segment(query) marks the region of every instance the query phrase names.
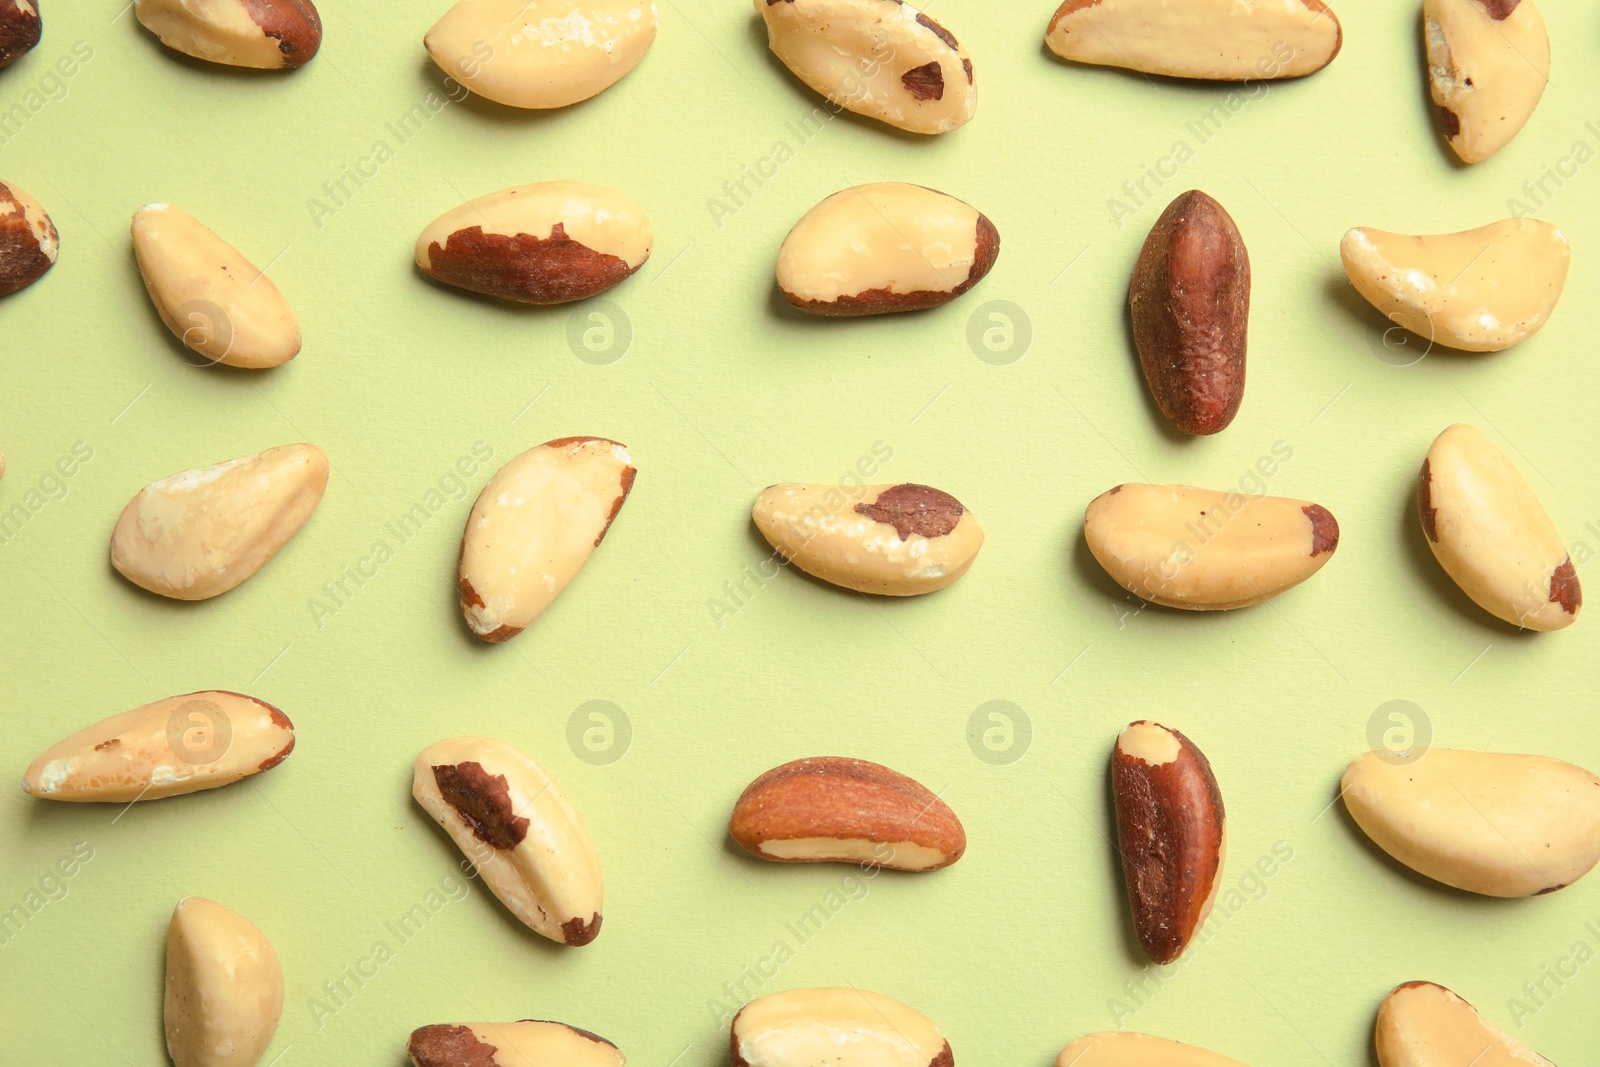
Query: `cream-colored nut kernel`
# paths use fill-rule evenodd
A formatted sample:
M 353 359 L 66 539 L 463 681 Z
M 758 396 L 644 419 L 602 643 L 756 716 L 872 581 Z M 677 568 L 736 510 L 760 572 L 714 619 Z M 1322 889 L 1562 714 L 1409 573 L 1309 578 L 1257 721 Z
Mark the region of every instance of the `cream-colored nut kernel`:
M 134 214 L 131 228 L 134 251 L 147 292 L 165 324 L 182 343 L 209 360 L 236 367 L 256 369 L 275 367 L 295 357 L 301 349 L 301 332 L 291 307 L 272 281 L 232 247 L 191 215 L 166 204 L 148 204 Z
M 151 592 L 181 600 L 201 600 L 227 592 L 257 573 L 300 529 L 319 505 L 328 482 L 329 464 L 325 454 L 314 445 L 301 443 L 282 446 L 199 470 L 187 470 L 149 484 L 131 499 L 119 518 L 112 534 L 111 562 L 130 581 Z
M 1096 1033 L 1084 1036 L 1066 1047 L 1057 1058 L 1055 1067 L 1244 1067 L 1240 1063 L 1199 1047 L 1135 1032 L 1118 1031 Z
M 487 642 L 505 642 L 530 625 L 569 584 L 603 540 L 631 490 L 636 473 L 625 445 L 598 437 L 568 437 L 544 443 L 513 458 L 484 487 L 471 510 L 463 536 L 458 569 L 459 602 L 469 628 Z
M 939 191 L 905 183 L 888 182 L 853 187 L 831 195 L 812 208 L 793 227 L 780 247 L 776 274 L 778 287 L 790 304 L 805 311 L 828 316 L 857 316 L 926 309 L 947 303 L 969 290 L 990 271 L 998 255 L 1000 239 L 993 222 L 968 204 Z
M 1434 555 L 1451 579 L 1482 609 L 1519 628 L 1543 631 L 1561 629 L 1574 622 L 1582 603 L 1581 585 L 1574 565 L 1554 525 L 1525 478 L 1483 432 L 1467 424 L 1457 424 L 1442 432 L 1429 449 L 1418 479 L 1418 502 L 1421 527 Z
M 44 275 L 56 263 L 59 253 L 59 235 L 52 221 L 41 205 L 31 196 L 16 186 L 0 181 L 0 296 L 5 296 L 27 287 Z
M 733 1019 L 731 1030 L 731 1060 L 733 1067 L 878 1067 L 953 1067 L 953 1052 L 936 1025 L 920 1013 L 883 994 L 852 988 L 795 989 L 766 996 L 748 1003 Z
M 508 106 L 527 109 L 559 108 L 593 97 L 621 80 L 638 65 L 656 38 L 658 18 L 655 0 L 459 0 L 424 37 L 424 46 L 440 68 L 476 94 Z
M 928 593 L 951 585 L 971 567 L 985 538 L 974 516 L 954 496 L 921 484 L 871 485 L 850 492 L 831 484 L 780 483 L 760 492 L 752 509 L 753 521 L 768 542 L 783 556 L 808 574 L 833 584 L 866 593 L 900 596 Z
M 1221 81 L 1251 81 L 1301 77 L 1324 69 L 1340 51 L 1343 31 L 1331 7 L 1319 0 L 1182 0 L 1065 0 L 1052 18 L 1045 41 L 1058 56 L 1071 61 L 1126 68 L 1152 74 Z
M 1472 1005 L 1448 989 L 1428 981 L 1412 981 L 1396 987 L 1380 1005 L 1375 1026 L 1374 1042 L 1380 1067 L 1551 1067 L 1555 1065 L 1486 1021 Z
M 1511 218 L 1464 232 L 1434 235 L 1404 235 L 1374 229 L 1352 228 L 1341 241 L 1341 256 L 1347 276 L 1359 293 L 1392 322 L 1428 341 L 1453 349 L 1476 352 L 1499 351 L 1524 341 L 1543 326 L 1561 296 L 1568 272 L 1571 247 L 1560 230 L 1549 223 L 1527 218 Z
M 599 859 L 592 840 L 574 808 L 537 763 L 506 742 L 480 737 L 461 737 L 432 744 L 416 758 L 412 796 L 448 832 L 491 889 L 517 919 L 544 937 L 573 946 L 588 945 L 599 933 L 602 919 L 603 889 Z
M 0 70 L 6 67 L 36 46 L 41 37 L 42 25 L 38 10 L 33 0 L 0 0 Z
M 1522 129 L 1536 107 L 1549 80 L 1550 46 L 1545 24 L 1533 0 L 1424 0 L 1424 33 L 1430 89 L 1446 139 L 1463 162 L 1476 163 L 1498 152 Z
M 295 740 L 292 722 L 278 708 L 244 694 L 211 690 L 170 697 L 111 717 L 86 728 L 50 747 L 29 766 L 23 780 L 23 791 L 45 799 L 79 802 L 127 802 L 158 799 L 228 785 L 275 767 L 293 751 Z
M 311 0 L 137 0 L 134 11 L 138 20 L 170 49 L 202 60 L 232 66 L 261 69 L 298 68 L 311 60 L 319 49 L 322 37 L 321 17 Z
M 415 1067 L 598 1067 L 624 1067 L 625 1058 L 613 1043 L 593 1033 L 560 1022 L 525 1020 L 516 1022 L 448 1024 L 436 1024 L 418 1028 L 409 1036 L 408 1053 Z
M 1091 502 L 1085 516 L 1085 539 L 1094 557 L 1116 582 L 1143 599 L 1169 607 L 1196 610 L 1222 610 L 1254 605 L 1296 586 L 1320 570 L 1338 546 L 1339 526 L 1326 507 L 1300 500 L 1176 486 L 1129 483 L 1114 488 Z
M 900 0 L 754 0 L 755 10 L 765 19 L 771 51 L 805 84 L 839 106 L 913 133 L 936 134 L 956 129 L 971 120 L 977 106 L 971 58 L 955 36 L 928 15 Z
M 167 1050 L 175 1067 L 251 1067 L 258 1062 L 270 1044 L 280 1018 L 284 989 L 280 961 L 271 943 L 253 924 L 229 908 L 202 897 L 187 897 L 179 902 L 170 921 L 167 940 L 164 1020 Z
M 470 201 L 442 215 L 423 230 L 415 246 L 416 263 L 423 272 L 446 284 L 512 301 L 544 305 L 587 299 L 611 288 L 632 275 L 649 257 L 653 240 L 652 226 L 640 207 L 620 192 L 584 182 L 552 181 L 513 187 Z
M 1348 766 L 1341 781 L 1341 795 L 1356 824 L 1386 853 L 1425 876 L 1463 890 L 1495 897 L 1524 897 L 1550 892 L 1573 883 L 1600 862 L 1600 778 L 1583 768 L 1549 757 L 1431 748 L 1410 760 L 1369 751 Z

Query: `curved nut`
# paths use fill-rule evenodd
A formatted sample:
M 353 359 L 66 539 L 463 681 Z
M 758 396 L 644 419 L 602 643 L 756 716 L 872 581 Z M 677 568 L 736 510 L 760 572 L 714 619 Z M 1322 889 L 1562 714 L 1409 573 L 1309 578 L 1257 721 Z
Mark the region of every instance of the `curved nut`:
M 36 46 L 42 35 L 42 24 L 35 0 L 0 0 L 0 69 L 6 67 Z
M 602 919 L 603 887 L 598 856 L 590 836 L 575 810 L 538 764 L 506 742 L 479 737 L 461 737 L 432 744 L 416 758 L 412 796 L 445 829 L 477 869 L 490 889 L 520 921 L 544 937 L 573 946 L 587 945 L 598 935 Z
M 1327 563 L 1339 543 L 1339 527 L 1333 515 L 1320 505 L 1287 498 L 1229 493 L 1175 485 L 1163 486 L 1129 483 L 1114 488 L 1091 502 L 1085 515 L 1085 539 L 1094 557 L 1116 582 L 1140 598 L 1169 607 L 1196 610 L 1222 610 L 1248 606 L 1274 597 L 1311 577 Z
M 201 4 L 192 0 L 136 0 L 135 17 L 169 49 L 206 61 L 233 66 L 258 69 L 298 68 L 311 60 L 321 46 L 322 28 L 319 13 L 311 0 L 207 0 Z
M 1096 1033 L 1084 1036 L 1066 1047 L 1057 1058 L 1055 1067 L 1244 1067 L 1238 1062 L 1201 1048 L 1140 1033 L 1119 1031 Z
M 476 94 L 507 106 L 528 109 L 560 108 L 593 97 L 621 80 L 637 66 L 656 38 L 658 18 L 654 0 L 458 0 L 426 34 L 423 45 L 440 68 Z
M 975 115 L 976 99 L 971 58 L 952 33 L 929 16 L 900 0 L 754 0 L 755 9 L 765 19 L 771 51 L 806 85 L 839 106 L 910 132 L 930 135 L 947 132 L 966 124 Z
M 731 1028 L 731 1060 L 733 1067 L 814 1067 L 825 1062 L 830 1067 L 953 1067 L 953 1053 L 937 1027 L 928 1018 L 886 995 L 854 988 L 793 989 L 752 1000 L 735 1016 Z
M 164 1020 L 167 1049 L 175 1067 L 251 1067 L 258 1062 L 270 1044 L 280 1018 L 283 998 L 283 981 L 280 962 L 272 945 L 254 925 L 231 909 L 201 897 L 187 897 L 179 902 L 170 921 L 167 940 Z
M 1544 21 L 1533 0 L 1424 0 L 1424 39 L 1427 55 L 1430 93 L 1439 113 L 1442 132 L 1457 155 L 1467 164 L 1479 162 L 1499 151 L 1522 129 L 1536 107 L 1549 80 L 1550 46 Z
M 960 859 L 966 848 L 966 834 L 954 812 L 936 795 L 911 778 L 876 763 L 843 757 L 820 757 L 792 761 L 761 774 L 741 793 L 730 820 L 730 837 L 752 855 L 778 862 L 845 862 L 910 871 L 926 871 L 946 867 Z
M 1445 987 L 1426 981 L 1410 981 L 1395 988 L 1380 1005 L 1375 1026 L 1375 1047 L 1380 1067 L 1450 1067 L 1469 1063 L 1477 1067 L 1555 1067 L 1554 1064 L 1487 1022 L 1472 1005 Z
M 1161 411 L 1179 430 L 1192 435 L 1214 434 L 1231 424 L 1244 395 L 1251 273 L 1248 253 L 1236 225 L 1222 206 L 1203 192 L 1192 190 L 1171 201 L 1149 233 L 1137 261 L 1130 286 L 1129 301 L 1134 339 L 1146 380 Z
M 463 535 L 458 568 L 458 586 L 461 609 L 471 630 L 487 642 L 504 642 L 530 625 L 574 578 L 600 544 L 630 492 L 636 473 L 625 445 L 598 437 L 571 437 L 546 442 L 513 458 L 484 486 L 471 511 Z
M 46 273 L 56 262 L 59 254 L 59 235 L 52 221 L 41 205 L 31 196 L 15 186 L 0 181 L 0 296 L 5 296 L 31 285 Z
M 1066 0 L 1055 13 L 1046 34 L 1046 43 L 1059 57 L 1078 62 L 1119 67 L 1165 76 L 1226 81 L 1250 81 L 1301 77 L 1322 70 L 1337 56 L 1342 45 L 1342 28 L 1331 7 L 1319 0 L 1264 0 L 1244 5 L 1233 0 Z
M 212 690 L 166 698 L 96 723 L 51 746 L 30 765 L 23 778 L 23 791 L 45 799 L 79 802 L 127 802 L 158 799 L 228 785 L 275 767 L 291 753 L 296 742 L 292 723 L 278 708 L 244 694 Z
M 1526 480 L 1511 462 L 1479 429 L 1459 423 L 1442 432 L 1429 449 L 1418 479 L 1419 518 L 1429 546 L 1446 573 L 1479 607 L 1514 626 L 1540 631 L 1560 630 L 1574 622 L 1582 603 L 1581 585 L 1574 565 L 1554 525 Z
M 301 350 L 301 332 L 291 307 L 273 282 L 230 245 L 189 214 L 166 204 L 148 204 L 134 214 L 131 227 L 133 246 L 144 285 L 163 322 L 184 345 L 212 361 L 231 366 L 256 369 L 275 367 L 292 359 Z
M 1571 884 L 1600 862 L 1600 777 L 1582 768 L 1548 757 L 1432 748 L 1407 761 L 1368 752 L 1350 764 L 1341 780 L 1341 795 L 1356 824 L 1384 851 L 1420 874 L 1459 889 L 1494 897 L 1521 897 L 1547 893 Z
M 965 293 L 988 273 L 998 256 L 1000 236 L 990 220 L 971 206 L 936 190 L 904 183 L 889 182 L 858 186 L 830 195 L 807 212 L 793 227 L 780 247 L 776 274 L 778 287 L 790 304 L 805 311 L 826 316 L 857 316 L 920 310 L 942 305 Z
M 1561 230 L 1540 220 L 1512 218 L 1460 233 L 1414 236 L 1362 228 L 1350 229 L 1341 242 L 1341 256 L 1348 279 L 1363 297 L 1393 322 L 1428 341 L 1454 349 L 1477 352 L 1504 350 L 1528 338 L 1543 326 L 1562 294 L 1569 267 L 1570 247 Z
M 651 224 L 638 205 L 618 191 L 583 182 L 554 181 L 513 187 L 470 201 L 440 216 L 423 230 L 414 248 L 417 266 L 431 277 L 452 286 L 513 301 L 543 305 L 582 300 L 606 291 L 632 275 L 649 257 L 653 240 Z
M 873 594 L 903 596 L 932 592 L 952 584 L 971 568 L 985 537 L 974 516 L 952 496 L 927 486 L 912 484 L 866 486 L 848 494 L 835 485 L 780 483 L 760 492 L 751 512 L 757 528 L 776 550 L 807 573 L 835 585 Z
M 531 1067 L 540 1063 L 568 1067 L 624 1067 L 625 1058 L 615 1045 L 595 1034 L 560 1022 L 524 1020 L 516 1022 L 449 1024 L 436 1024 L 418 1028 L 410 1035 L 407 1050 L 414 1067 Z
M 182 600 L 203 600 L 233 589 L 258 571 L 297 533 L 321 502 L 330 470 L 326 455 L 316 446 L 302 443 L 282 446 L 199 470 L 183 471 L 150 484 L 136 494 L 122 512 L 112 533 L 111 562 L 126 579 L 153 593 Z

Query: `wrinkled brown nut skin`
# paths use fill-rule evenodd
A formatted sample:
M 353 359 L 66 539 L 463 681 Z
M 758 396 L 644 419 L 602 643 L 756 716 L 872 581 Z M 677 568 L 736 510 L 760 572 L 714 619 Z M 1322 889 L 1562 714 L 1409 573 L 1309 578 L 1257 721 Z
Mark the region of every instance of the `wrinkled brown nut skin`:
M 40 39 L 42 31 L 42 23 L 36 6 L 37 0 L 25 6 L 16 0 L 0 0 L 0 69 L 6 67 L 36 46 Z
M 5 296 L 27 287 L 44 275 L 55 264 L 59 247 L 59 235 L 53 223 L 38 204 L 28 194 L 0 181 L 0 296 Z
M 1219 203 L 1203 192 L 1194 189 L 1179 196 L 1167 207 L 1147 237 L 1135 267 L 1129 298 L 1134 338 L 1146 380 L 1160 411 L 1182 432 L 1193 435 L 1215 434 L 1228 426 L 1238 412 L 1245 388 L 1247 333 L 1251 276 L 1248 254 L 1235 223 Z
M 275 40 L 279 51 L 283 56 L 283 66 L 287 68 L 299 67 L 310 61 L 319 50 L 322 39 L 322 26 L 318 10 L 310 0 L 241 0 L 255 23 L 261 27 L 266 36 Z
M 457 287 L 522 303 L 555 304 L 587 299 L 617 285 L 638 270 L 619 257 L 592 249 L 570 238 L 558 222 L 547 240 L 525 234 L 485 234 L 478 225 L 452 233 L 443 247 L 436 243 L 430 246 L 431 267 L 429 273 L 438 280 Z

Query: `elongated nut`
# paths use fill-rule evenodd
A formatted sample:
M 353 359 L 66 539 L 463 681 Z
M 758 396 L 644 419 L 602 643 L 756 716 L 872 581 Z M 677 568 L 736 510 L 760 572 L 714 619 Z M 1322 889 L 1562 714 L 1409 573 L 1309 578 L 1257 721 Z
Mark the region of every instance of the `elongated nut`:
M 1341 256 L 1347 276 L 1359 293 L 1388 319 L 1424 339 L 1452 349 L 1476 352 L 1504 350 L 1528 338 L 1543 326 L 1561 296 L 1568 273 L 1571 247 L 1561 231 L 1549 223 L 1527 218 L 1513 218 L 1459 233 L 1413 236 L 1366 228 L 1350 229 L 1341 242 Z
M 1431 98 L 1438 109 L 1442 131 L 1454 151 L 1466 163 L 1476 163 L 1498 152 L 1521 130 L 1536 107 L 1549 80 L 1550 46 L 1545 24 L 1533 0 L 1424 0 L 1424 33 Z
M 50 747 L 30 765 L 23 779 L 23 791 L 45 799 L 79 802 L 127 802 L 158 799 L 228 785 L 277 766 L 293 751 L 295 740 L 292 722 L 278 708 L 244 694 L 211 690 L 166 698 L 109 718 L 84 729 Z
M 1181 431 L 1195 435 L 1215 434 L 1229 425 L 1237 413 L 1244 395 L 1251 272 L 1248 254 L 1236 225 L 1219 203 L 1204 193 L 1193 189 L 1170 202 L 1148 235 L 1134 269 L 1129 298 L 1134 339 L 1146 381 L 1162 413 Z
M 477 869 L 490 889 L 520 921 L 544 937 L 573 946 L 587 945 L 598 936 L 602 919 L 603 887 L 597 851 L 576 811 L 537 763 L 506 742 L 479 737 L 461 737 L 432 744 L 416 758 L 412 796 L 445 829 Z
M 227 907 L 202 897 L 187 897 L 179 902 L 170 921 L 167 940 L 164 1020 L 167 1050 L 175 1067 L 251 1067 L 258 1062 L 270 1044 L 280 1019 L 283 997 L 283 979 L 279 959 L 271 943 L 253 924 Z
M 1265 0 L 1245 4 L 1232 0 L 1065 0 L 1055 13 L 1046 34 L 1046 44 L 1059 56 L 1072 61 L 1126 68 L 1157 75 L 1224 81 L 1250 81 L 1302 77 L 1323 69 L 1337 56 L 1342 44 L 1342 28 L 1331 7 L 1319 0 Z
M 27 287 L 44 275 L 56 262 L 59 252 L 59 235 L 52 221 L 41 205 L 31 196 L 16 186 L 0 182 L 0 296 L 5 296 Z
M 939 797 L 911 778 L 876 763 L 843 757 L 820 757 L 792 761 L 759 775 L 737 800 L 730 822 L 730 836 L 745 850 L 761 858 L 779 862 L 845 862 L 910 871 L 935 870 L 955 863 L 965 851 L 967 837 L 957 816 Z
M 1194 610 L 1224 610 L 1252 605 L 1274 597 L 1311 577 L 1327 563 L 1339 543 L 1339 524 L 1325 507 L 1304 501 L 1270 496 L 1254 496 L 1174 485 L 1162 486 L 1130 483 L 1113 488 L 1090 503 L 1085 516 L 1085 539 L 1094 557 L 1117 583 L 1141 598 L 1164 606 Z
M 776 274 L 778 287 L 790 304 L 805 311 L 825 316 L 857 316 L 921 310 L 945 304 L 968 291 L 989 272 L 998 255 L 1000 238 L 991 220 L 970 206 L 939 191 L 905 183 L 888 182 L 853 187 L 831 195 L 807 212 L 793 227 L 780 247 Z
M 135 17 L 169 49 L 203 60 L 224 65 L 260 69 L 298 68 L 313 59 L 323 39 L 319 12 L 310 0 L 136 0 Z
M 258 369 L 279 366 L 299 354 L 302 335 L 293 311 L 274 283 L 235 249 L 192 216 L 167 204 L 148 204 L 134 214 L 131 229 L 134 251 L 147 292 L 165 324 L 183 344 L 212 361 L 236 367 Z
M 0 0 L 0 68 L 6 67 L 36 46 L 41 37 L 42 25 L 35 0 Z
M 1238 1062 L 1201 1048 L 1136 1032 L 1117 1031 L 1089 1034 L 1068 1045 L 1057 1058 L 1055 1067 L 1175 1067 L 1244 1067 Z
M 505 105 L 527 109 L 559 108 L 593 97 L 621 80 L 637 66 L 656 38 L 658 20 L 655 0 L 458 0 L 426 34 L 423 45 L 440 68 L 476 94 Z
M 1150 958 L 1161 965 L 1176 961 L 1205 923 L 1219 889 L 1226 850 L 1225 812 L 1222 797 L 1206 756 L 1178 730 L 1142 720 L 1130 724 L 1117 737 L 1111 768 L 1118 843 L 1129 899 L 1139 940 Z
M 977 104 L 971 58 L 952 33 L 929 16 L 900 0 L 754 0 L 755 9 L 765 19 L 771 51 L 806 85 L 839 106 L 913 133 L 936 134 L 956 129 L 972 119 Z
M 618 191 L 583 182 L 554 181 L 517 186 L 473 200 L 441 215 L 421 232 L 415 247 L 416 264 L 423 272 L 448 285 L 517 302 L 546 305 L 585 299 L 610 289 L 632 275 L 648 259 L 654 238 L 650 222 L 638 205 Z
M 1564 628 L 1574 621 L 1582 603 L 1582 589 L 1574 565 L 1556 529 L 1525 478 L 1485 434 L 1468 424 L 1456 424 L 1443 431 L 1430 448 L 1418 479 L 1419 518 L 1429 546 L 1448 575 L 1480 608 L 1515 626 L 1540 632 Z
M 919 484 L 870 485 L 849 493 L 834 485 L 781 483 L 761 491 L 752 509 L 753 520 L 767 541 L 780 553 L 808 574 L 844 588 L 882 595 L 909 596 L 935 591 L 954 583 L 972 566 L 985 537 L 975 518 L 957 499 L 939 490 Z
M 261 569 L 300 529 L 319 505 L 327 484 L 329 465 L 325 454 L 313 444 L 290 444 L 218 464 L 205 470 L 187 470 L 152 483 L 135 495 L 120 515 L 112 535 L 111 562 L 129 581 L 151 592 L 181 600 L 203 600 L 231 590 Z
M 1410 761 L 1398 761 L 1368 752 L 1350 764 L 1341 781 L 1341 797 L 1356 823 L 1376 844 L 1400 862 L 1430 878 L 1467 891 L 1495 897 L 1524 897 L 1550 892 L 1572 884 L 1600 862 L 1600 777 L 1582 768 L 1548 757 L 1432 748 Z
M 1448 989 L 1429 981 L 1410 981 L 1395 988 L 1380 1005 L 1375 1026 L 1375 1047 L 1380 1067 L 1455 1067 L 1469 1063 L 1476 1067 L 1555 1067 L 1554 1064 L 1486 1021 L 1470 1003 Z
M 730 1046 L 732 1067 L 814 1067 L 823 1063 L 833 1067 L 953 1067 L 953 1052 L 936 1025 L 918 1012 L 883 994 L 852 988 L 793 989 L 763 997 L 746 1004 L 732 1020 Z
M 419 1028 L 411 1033 L 407 1050 L 414 1067 L 532 1067 L 543 1063 L 563 1067 L 624 1067 L 625 1058 L 613 1043 L 588 1031 L 561 1022 L 524 1020 L 516 1022 L 448 1024 L 435 1024 Z
M 568 437 L 544 443 L 513 458 L 484 486 L 470 513 L 463 536 L 458 569 L 459 602 L 468 625 L 478 637 L 493 643 L 509 640 L 533 622 L 578 573 L 605 536 L 631 490 L 636 473 L 625 445 L 598 437 Z

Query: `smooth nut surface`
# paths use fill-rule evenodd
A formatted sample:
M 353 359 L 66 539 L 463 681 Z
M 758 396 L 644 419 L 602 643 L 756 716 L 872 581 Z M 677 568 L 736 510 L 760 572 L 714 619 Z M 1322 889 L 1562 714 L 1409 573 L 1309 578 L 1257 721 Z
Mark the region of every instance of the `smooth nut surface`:
M 1555 1065 L 1486 1021 L 1472 1005 L 1448 989 L 1431 982 L 1413 981 L 1397 986 L 1380 1005 L 1375 1026 L 1374 1042 L 1380 1067 L 1456 1067 L 1467 1064 L 1477 1067 L 1555 1067 Z
M 1370 751 L 1348 765 L 1341 782 L 1341 796 L 1358 826 L 1390 856 L 1427 877 L 1462 890 L 1497 897 L 1524 897 L 1550 892 L 1573 883 L 1600 862 L 1600 776 L 1551 757 L 1432 748 L 1407 762 Z
M 414 766 L 413 797 L 447 831 L 498 898 L 523 923 L 546 938 L 573 946 L 587 945 L 597 937 L 602 922 L 603 886 L 597 850 L 576 811 L 539 765 L 507 742 L 472 736 L 441 741 L 421 751 Z
M 771 51 L 805 84 L 839 106 L 914 133 L 935 134 L 954 130 L 971 120 L 977 108 L 972 60 L 953 34 L 928 15 L 900 0 L 754 0 L 755 10 L 765 19 Z
M 1172 77 L 1233 81 L 1291 78 L 1311 74 L 1328 65 L 1342 48 L 1342 28 L 1332 9 L 1320 0 L 1258 0 L 1249 4 L 1232 0 L 1066 0 L 1053 15 L 1045 40 L 1054 53 L 1071 61 L 1120 67 Z
M 631 490 L 636 473 L 625 445 L 602 437 L 570 437 L 547 442 L 514 457 L 487 483 L 474 504 L 463 535 L 458 570 L 459 600 L 466 621 L 476 635 L 490 643 L 506 641 L 530 625 L 574 578 L 604 538 Z
M 1575 620 L 1582 603 L 1581 583 L 1558 531 L 1524 477 L 1483 432 L 1465 423 L 1447 428 L 1431 445 L 1418 479 L 1419 520 L 1429 546 L 1446 573 L 1480 607 L 1504 621 L 1521 628 L 1546 631 L 1567 627 Z
M 210 690 L 166 698 L 97 722 L 50 747 L 29 766 L 22 781 L 24 791 L 40 798 L 76 802 L 153 800 L 227 785 L 273 768 L 290 754 L 296 741 L 291 721 L 278 708 L 252 697 L 233 692 Z
M 777 285 L 789 303 L 802 310 L 827 316 L 855 316 L 921 310 L 945 304 L 966 292 L 989 272 L 999 253 L 999 234 L 990 220 L 968 204 L 941 192 L 907 183 L 886 182 L 848 188 L 825 198 L 799 220 L 784 239 L 778 255 Z
M 1055 1067 L 1244 1067 L 1238 1062 L 1202 1048 L 1135 1032 L 1118 1031 L 1089 1034 L 1068 1045 L 1057 1058 Z
M 1175 485 L 1163 486 L 1129 483 L 1114 488 L 1091 502 L 1085 515 L 1085 539 L 1094 557 L 1117 583 L 1141 598 L 1164 606 L 1195 610 L 1224 610 L 1252 605 L 1282 593 L 1312 576 L 1328 562 L 1338 545 L 1339 527 L 1332 514 L 1320 505 L 1288 498 L 1246 495 Z
M 1144 375 L 1160 410 L 1180 431 L 1195 435 L 1213 434 L 1227 427 L 1236 415 L 1244 395 L 1251 273 L 1248 253 L 1235 223 L 1219 203 L 1204 193 L 1194 189 L 1172 200 L 1149 233 L 1137 261 L 1128 295 L 1134 338 Z
M 777 551 L 807 573 L 835 585 L 873 594 L 906 596 L 932 592 L 952 584 L 970 568 L 984 540 L 983 532 L 970 512 L 951 495 L 930 487 L 911 483 L 866 486 L 848 493 L 833 484 L 779 483 L 760 492 L 751 512 L 756 526 Z
M 1465 163 L 1480 162 L 1500 150 L 1522 129 L 1536 107 L 1549 80 L 1550 46 L 1544 21 L 1533 0 L 1423 0 L 1423 27 L 1431 97 L 1439 112 L 1441 128 L 1450 146 Z
M 623 1067 L 626 1059 L 614 1044 L 595 1034 L 560 1022 L 524 1020 L 518 1022 L 437 1024 L 420 1027 L 410 1035 L 407 1050 L 414 1067 L 585 1067 Z
M 637 66 L 655 39 L 658 21 L 654 0 L 458 0 L 426 34 L 423 45 L 441 69 L 476 94 L 505 105 L 528 109 L 560 108 L 595 96 L 623 78 Z
M 876 763 L 844 757 L 820 757 L 792 761 L 761 774 L 741 793 L 730 820 L 730 836 L 745 850 L 761 858 L 781 862 L 850 862 L 910 871 L 934 870 L 955 863 L 966 850 L 966 834 L 954 812 L 935 794 L 907 776 Z
M 149 484 L 133 497 L 120 516 L 112 533 L 111 561 L 125 578 L 153 593 L 182 600 L 201 600 L 224 593 L 245 581 L 269 561 L 302 527 L 321 501 L 330 471 L 326 456 L 317 446 L 302 443 L 282 446 L 199 470 L 187 470 Z
M 543 305 L 586 299 L 612 288 L 638 270 L 650 254 L 654 231 L 640 206 L 619 192 L 586 182 L 554 181 L 515 186 L 471 201 L 445 213 L 421 231 L 414 252 L 419 269 L 445 284 L 508 300 Z
M 259 1061 L 270 1044 L 281 1014 L 284 989 L 280 962 L 272 945 L 252 923 L 225 906 L 200 897 L 187 897 L 179 902 L 170 921 L 167 940 L 164 1021 L 167 1049 L 175 1067 L 251 1067 Z
M 148 204 L 133 215 L 131 229 L 133 248 L 146 289 L 163 322 L 183 344 L 211 361 L 237 367 L 259 369 L 282 365 L 299 353 L 302 335 L 293 311 L 273 282 L 235 249 L 192 216 L 167 204 Z
M 1142 720 L 1132 723 L 1119 734 L 1114 748 L 1111 769 L 1118 844 L 1129 899 L 1139 939 L 1148 956 L 1164 965 L 1178 959 L 1209 916 L 1221 879 L 1227 841 L 1223 799 L 1206 756 L 1180 731 Z
M 42 24 L 35 0 L 0 0 L 0 68 L 6 67 L 36 46 L 41 37 Z
M 30 285 L 44 275 L 55 263 L 59 254 L 59 235 L 52 221 L 41 205 L 30 195 L 13 185 L 0 182 L 0 296 L 9 295 Z
M 313 59 L 323 38 L 320 16 L 311 0 L 136 0 L 136 18 L 167 47 L 195 58 L 226 65 L 259 69 L 298 68 Z
M 873 1067 L 953 1067 L 953 1053 L 937 1027 L 928 1018 L 886 995 L 854 988 L 793 989 L 760 998 L 744 1006 L 731 1023 L 730 1056 L 733 1067 Z

